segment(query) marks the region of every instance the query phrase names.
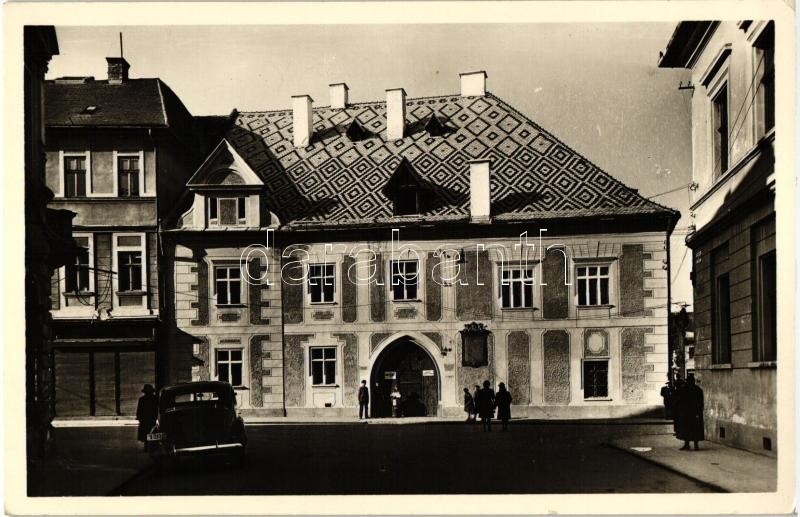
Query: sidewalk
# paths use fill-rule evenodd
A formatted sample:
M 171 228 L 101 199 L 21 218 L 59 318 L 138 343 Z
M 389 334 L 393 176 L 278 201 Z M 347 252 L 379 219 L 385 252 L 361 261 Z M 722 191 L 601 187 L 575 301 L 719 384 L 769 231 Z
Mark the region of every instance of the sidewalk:
M 682 443 L 671 434 L 652 434 L 611 440 L 608 445 L 693 479 L 725 492 L 769 492 L 777 490 L 777 461 L 773 458 L 733 448 L 707 441 L 700 442 L 700 451 L 686 451 L 680 450 Z
M 29 463 L 27 476 L 29 496 L 107 496 L 117 487 L 150 465 L 150 457 L 141 450 L 141 444 L 136 441 L 136 427 L 117 427 L 102 429 L 56 428 L 57 451 L 54 458 Z
M 356 416 L 348 417 L 291 417 L 272 417 L 243 414 L 246 425 L 330 425 L 343 424 L 366 425 L 398 425 L 421 424 L 459 424 L 464 422 L 464 417 L 413 417 L 391 418 L 371 418 L 367 420 L 359 420 Z M 670 424 L 666 420 L 654 418 L 587 419 L 552 419 L 512 418 L 511 425 L 661 425 Z M 85 419 L 58 419 L 53 422 L 54 427 L 59 428 L 126 427 L 138 425 L 136 420 L 127 418 L 103 419 L 89 418 Z

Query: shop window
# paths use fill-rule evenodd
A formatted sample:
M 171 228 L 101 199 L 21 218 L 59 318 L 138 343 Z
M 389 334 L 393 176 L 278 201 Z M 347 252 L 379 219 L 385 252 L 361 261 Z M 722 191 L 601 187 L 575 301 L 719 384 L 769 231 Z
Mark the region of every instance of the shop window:
M 332 385 L 336 385 L 336 347 L 313 347 L 309 349 L 310 359 L 310 374 L 312 378 L 312 384 L 316 386 Z
M 331 303 L 335 301 L 335 264 L 310 264 L 309 269 L 308 286 L 311 303 Z
M 218 349 L 216 352 L 216 364 L 217 380 L 227 382 L 235 387 L 241 387 L 243 384 L 243 354 L 242 349 Z
M 579 266 L 576 271 L 576 279 L 578 294 L 578 306 L 597 306 L 608 305 L 610 302 L 610 266 L 606 265 Z

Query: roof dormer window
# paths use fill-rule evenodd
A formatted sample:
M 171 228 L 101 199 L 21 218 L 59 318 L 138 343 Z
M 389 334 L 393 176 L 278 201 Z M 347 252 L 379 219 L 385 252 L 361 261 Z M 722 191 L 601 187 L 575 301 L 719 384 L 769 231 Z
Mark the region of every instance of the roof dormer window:
M 352 141 L 359 141 L 364 139 L 369 136 L 369 132 L 363 128 L 361 124 L 354 118 L 349 125 L 346 131 L 346 136 Z
M 246 209 L 246 197 L 207 197 L 208 226 L 212 227 L 231 226 L 243 226 L 247 224 Z
M 443 123 L 435 113 L 432 113 L 428 119 L 425 125 L 425 129 L 429 134 L 431 136 L 441 136 L 445 135 L 448 131 L 448 127 Z
M 399 216 L 419 214 L 422 210 L 422 198 L 423 182 L 414 171 L 407 159 L 403 158 L 393 175 L 385 187 L 384 193 L 393 200 L 394 210 L 394 215 Z

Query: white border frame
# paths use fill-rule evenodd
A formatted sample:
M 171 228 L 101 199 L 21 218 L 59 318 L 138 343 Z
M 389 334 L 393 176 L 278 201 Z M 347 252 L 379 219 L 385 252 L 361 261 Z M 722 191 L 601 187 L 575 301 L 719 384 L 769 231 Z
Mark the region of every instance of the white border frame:
M 145 154 L 143 150 L 127 152 L 114 150 L 112 154 L 113 158 L 112 163 L 113 189 L 113 196 L 122 199 L 135 199 L 143 197 L 154 197 L 156 192 L 149 192 L 146 187 L 145 160 Z M 119 193 L 118 160 L 122 157 L 137 157 L 139 160 L 139 195 L 135 196 L 121 197 Z
M 79 151 L 71 151 L 59 150 L 59 179 L 58 177 L 59 188 L 55 197 L 59 198 L 74 199 L 84 199 L 81 197 L 76 198 L 65 196 L 65 158 L 70 157 L 84 157 L 86 165 L 85 188 L 86 198 L 93 197 L 91 177 L 92 176 L 91 155 L 91 150 Z
M 74 237 L 84 237 L 88 238 L 89 248 L 89 294 L 85 296 L 91 299 L 92 304 L 86 305 L 65 306 L 64 299 L 67 295 L 66 286 L 66 266 L 58 267 L 59 281 L 58 297 L 59 305 L 59 309 L 50 311 L 54 318 L 65 317 L 85 317 L 92 318 L 96 312 L 97 294 L 95 291 L 95 271 L 94 234 L 90 232 L 76 232 L 71 235 Z
M 148 277 L 148 257 L 147 234 L 143 232 L 123 232 L 112 234 L 112 271 L 114 272 L 112 278 L 112 293 L 111 300 L 113 313 L 124 315 L 145 315 L 150 314 L 150 310 L 147 306 L 147 297 L 149 292 Z M 118 301 L 119 291 L 119 274 L 118 251 L 140 251 L 142 263 L 142 283 L 141 290 L 143 293 L 141 297 L 142 302 L 141 306 L 120 306 Z M 138 236 L 142 239 L 140 246 L 122 246 L 118 245 L 118 238 L 128 236 Z

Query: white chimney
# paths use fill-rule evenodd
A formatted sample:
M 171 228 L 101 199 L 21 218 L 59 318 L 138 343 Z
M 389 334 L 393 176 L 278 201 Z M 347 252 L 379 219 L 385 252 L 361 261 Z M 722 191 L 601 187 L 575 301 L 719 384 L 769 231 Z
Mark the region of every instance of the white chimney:
M 473 160 L 469 162 L 470 166 L 470 213 L 472 222 L 483 223 L 489 222 L 490 218 L 490 205 L 491 201 L 490 188 L 490 160 Z
M 386 90 L 386 95 L 387 141 L 401 140 L 404 136 L 406 109 L 406 93 L 403 88 Z
M 488 76 L 485 71 L 475 71 L 477 72 L 460 73 L 461 93 L 461 97 L 485 96 L 486 90 L 486 80 Z
M 293 122 L 293 127 L 294 147 L 308 147 L 313 133 L 313 115 L 312 111 L 313 103 L 313 99 L 308 95 L 292 96 Z
M 348 103 L 348 93 L 349 89 L 346 83 L 335 83 L 329 85 L 330 97 L 330 107 L 333 109 L 343 109 L 347 107 Z

